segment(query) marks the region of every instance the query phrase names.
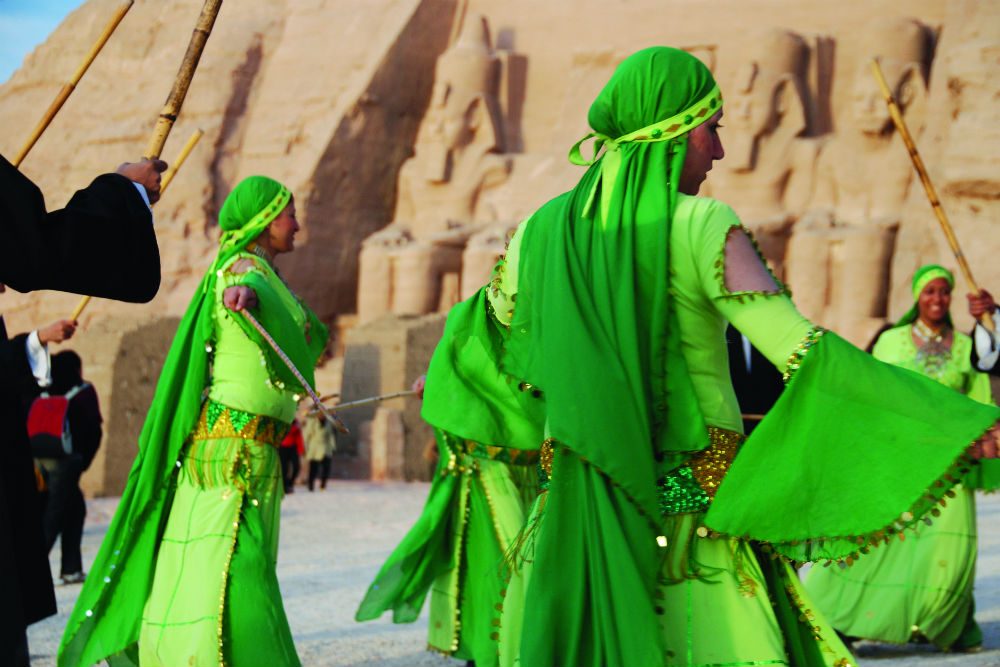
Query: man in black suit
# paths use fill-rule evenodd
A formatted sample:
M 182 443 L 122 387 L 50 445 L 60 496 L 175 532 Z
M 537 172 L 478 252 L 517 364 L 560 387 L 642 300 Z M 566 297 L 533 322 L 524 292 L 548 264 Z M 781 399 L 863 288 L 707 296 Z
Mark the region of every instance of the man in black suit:
M 759 422 L 759 418 L 746 418 L 747 415 L 765 415 L 778 399 L 784 387 L 781 374 L 740 332 L 730 325 L 727 329 L 726 334 L 731 379 L 742 412 L 745 432 L 748 436 Z
M 159 197 L 160 175 L 167 165 L 159 160 L 122 164 L 116 173 L 98 176 L 91 185 L 75 194 L 64 209 L 48 212 L 40 189 L 0 156 L 0 282 L 22 292 L 51 289 L 132 302 L 147 302 L 155 296 L 160 283 L 160 265 L 150 206 Z M 38 373 L 48 372 L 47 342 L 61 340 L 41 332 L 8 337 L 0 317 L 0 547 L 0 666 L 24 667 L 29 664 L 26 626 L 57 612 L 40 517 L 34 470 L 26 429 L 27 401 L 38 392 Z M 76 323 L 60 321 L 57 327 L 63 337 L 71 335 Z

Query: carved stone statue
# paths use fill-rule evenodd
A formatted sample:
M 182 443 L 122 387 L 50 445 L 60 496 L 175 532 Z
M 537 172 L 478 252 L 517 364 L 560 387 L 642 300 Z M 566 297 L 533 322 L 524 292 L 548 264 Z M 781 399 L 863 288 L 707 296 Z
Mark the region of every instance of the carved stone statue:
M 810 319 L 833 324 L 855 343 L 864 344 L 885 320 L 889 274 L 900 216 L 913 173 L 905 147 L 894 128 L 887 108 L 869 67 L 870 57 L 879 55 L 882 69 L 912 133 L 918 137 L 924 121 L 933 36 L 927 27 L 913 19 L 893 19 L 873 23 L 862 42 L 874 50 L 856 63 L 849 96 L 835 115 L 836 132 L 822 148 L 817 166 L 815 193 L 810 211 L 795 227 L 788 251 L 787 278 L 800 308 Z
M 755 47 L 727 90 L 724 138 L 726 158 L 712 178 L 713 193 L 725 201 L 735 202 L 738 214 L 753 231 L 764 253 L 777 273 L 781 275 L 786 246 L 795 211 L 790 211 L 786 199 L 786 192 L 795 173 L 811 175 L 815 151 L 811 143 L 800 140 L 807 131 L 807 69 L 809 65 L 809 48 L 802 36 L 784 29 L 769 29 L 750 40 Z
M 497 96 L 500 79 L 500 61 L 492 49 L 486 18 L 470 16 L 465 22 L 457 40 L 438 59 L 435 71 L 435 85 L 430 106 L 418 133 L 414 156 L 405 163 L 399 173 L 397 209 L 392 224 L 363 241 L 360 261 L 358 312 L 361 324 L 385 314 L 416 315 L 434 312 L 452 304 L 442 302 L 442 282 L 454 282 L 462 272 L 462 254 L 469 237 L 484 225 L 494 221 L 488 209 L 480 204 L 483 192 L 504 182 L 510 171 L 510 160 L 502 154 L 504 150 L 500 108 Z

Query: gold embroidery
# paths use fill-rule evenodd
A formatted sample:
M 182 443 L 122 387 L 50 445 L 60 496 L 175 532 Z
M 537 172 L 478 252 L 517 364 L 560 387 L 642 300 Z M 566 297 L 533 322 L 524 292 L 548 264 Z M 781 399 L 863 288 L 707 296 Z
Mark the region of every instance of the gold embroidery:
M 714 498 L 720 484 L 736 456 L 745 437 L 740 433 L 712 426 L 708 426 L 710 445 L 695 455 L 688 464 L 696 481 L 710 498 Z
M 553 445 L 555 441 L 551 438 L 547 438 L 542 444 L 539 453 L 539 465 L 547 477 L 551 478 L 552 474 L 552 466 L 554 454 L 554 449 Z

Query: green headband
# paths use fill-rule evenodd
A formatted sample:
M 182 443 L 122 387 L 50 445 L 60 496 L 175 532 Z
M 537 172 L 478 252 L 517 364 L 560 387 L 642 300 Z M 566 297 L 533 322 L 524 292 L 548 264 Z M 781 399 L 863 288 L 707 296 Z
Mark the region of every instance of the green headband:
M 284 209 L 288 204 L 291 198 L 291 192 L 283 186 L 273 199 L 259 212 L 244 225 L 238 229 L 225 232 L 220 236 L 220 247 L 224 249 L 239 245 L 245 241 L 249 242 L 256 238 Z
M 596 181 L 585 204 L 583 214 L 587 215 L 591 210 L 596 194 L 598 183 L 602 183 L 601 210 L 603 219 L 607 218 L 611 197 L 621 164 L 620 145 L 631 143 L 647 143 L 669 141 L 681 137 L 706 121 L 723 106 L 721 92 L 716 85 L 711 91 L 689 108 L 666 119 L 614 139 L 595 131 L 589 133 L 575 144 L 569 151 L 569 160 L 574 164 L 581 166 L 589 166 L 602 159 L 601 178 Z M 581 150 L 582 145 L 591 138 L 595 138 L 594 157 L 588 161 L 583 156 Z M 607 149 L 601 154 L 601 148 Z
M 952 273 L 943 267 L 936 265 L 928 265 L 917 272 L 914 277 L 912 285 L 912 292 L 914 300 L 918 299 L 922 291 L 930 281 L 940 278 L 944 278 L 948 283 L 950 287 L 954 287 L 954 277 Z
M 912 292 L 914 303 L 910 309 L 895 323 L 895 327 L 911 324 L 919 317 L 918 301 L 921 293 L 926 286 L 932 281 L 939 278 L 944 278 L 948 283 L 950 287 L 954 287 L 954 276 L 950 271 L 939 265 L 930 264 L 919 268 L 914 275 L 912 283 Z M 952 320 L 949 312 L 946 317 L 947 324 L 952 327 Z

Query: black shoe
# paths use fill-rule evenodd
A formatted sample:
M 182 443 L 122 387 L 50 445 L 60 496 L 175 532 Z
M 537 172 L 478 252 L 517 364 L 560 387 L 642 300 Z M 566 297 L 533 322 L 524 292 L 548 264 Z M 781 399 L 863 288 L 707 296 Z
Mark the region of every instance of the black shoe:
M 60 583 L 63 585 L 79 584 L 84 582 L 86 578 L 86 573 L 80 571 L 75 573 L 63 574 L 60 578 Z

